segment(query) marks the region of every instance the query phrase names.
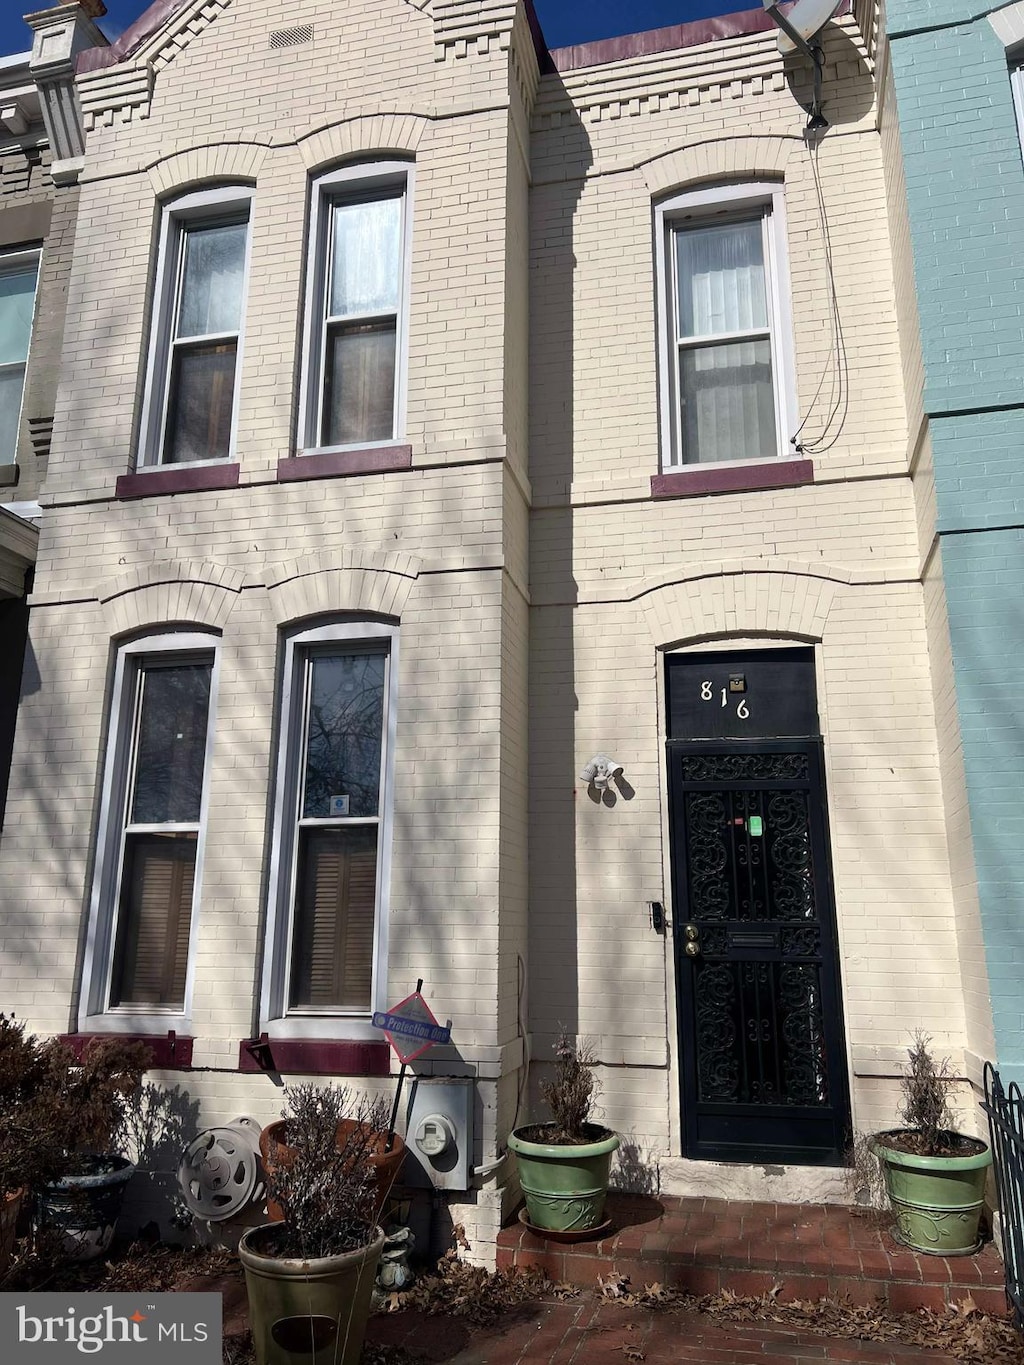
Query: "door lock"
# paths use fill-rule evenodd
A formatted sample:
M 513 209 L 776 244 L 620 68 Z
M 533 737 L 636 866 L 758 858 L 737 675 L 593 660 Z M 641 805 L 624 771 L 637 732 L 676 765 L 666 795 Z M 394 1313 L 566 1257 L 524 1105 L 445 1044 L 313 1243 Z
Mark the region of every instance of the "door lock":
M 692 924 L 686 924 L 684 930 L 685 938 L 691 942 L 696 942 L 699 938 L 699 926 Z

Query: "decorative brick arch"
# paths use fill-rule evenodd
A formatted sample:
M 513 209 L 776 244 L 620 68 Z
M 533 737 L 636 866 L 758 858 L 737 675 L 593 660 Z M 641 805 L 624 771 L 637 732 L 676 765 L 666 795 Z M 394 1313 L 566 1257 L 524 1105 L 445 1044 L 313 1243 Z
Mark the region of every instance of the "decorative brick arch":
M 241 591 L 243 579 L 238 571 L 207 561 L 185 561 L 178 563 L 160 563 L 149 565 L 109 581 L 100 587 L 98 598 L 110 636 L 115 637 L 139 630 L 177 623 L 190 623 L 222 632 Z
M 241 182 L 254 184 L 257 180 L 268 151 L 267 146 L 254 143 L 231 142 L 200 147 L 193 147 L 161 157 L 146 169 L 155 195 L 161 197 L 214 182 Z
M 298 136 L 297 142 L 299 153 L 308 171 L 314 173 L 332 164 L 354 157 L 365 156 L 373 153 L 400 152 L 415 154 L 429 121 L 426 117 L 417 114 L 391 113 L 356 116 Z
M 802 145 L 799 138 L 772 135 L 726 138 L 681 148 L 643 163 L 640 168 L 652 197 L 658 197 L 670 191 L 705 182 L 733 180 L 783 179 L 791 155 Z
M 650 587 L 637 597 L 657 648 L 665 648 L 705 639 L 732 636 L 781 635 L 812 641 L 823 639 L 836 588 L 851 580 L 847 572 L 822 566 L 767 564 L 763 562 L 755 567 L 739 564 L 710 565 L 686 577 Z
M 267 584 L 272 613 L 277 624 L 282 626 L 311 616 L 346 613 L 383 615 L 399 619 L 420 570 L 419 560 L 407 555 L 353 551 L 317 554 L 283 565 L 272 571 Z

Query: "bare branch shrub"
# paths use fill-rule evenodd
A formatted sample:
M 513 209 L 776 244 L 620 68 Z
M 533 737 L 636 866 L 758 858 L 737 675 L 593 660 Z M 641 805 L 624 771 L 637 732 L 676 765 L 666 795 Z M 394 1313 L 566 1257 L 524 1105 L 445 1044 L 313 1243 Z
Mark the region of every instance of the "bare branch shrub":
M 955 1122 L 948 1103 L 949 1089 L 954 1082 L 948 1057 L 937 1064 L 930 1050 L 931 1037 L 918 1030 L 913 1036 L 913 1044 L 908 1050 L 908 1061 L 901 1080 L 902 1099 L 900 1117 L 907 1127 L 920 1133 L 923 1155 L 934 1155 L 947 1145 Z
M 359 1249 L 372 1240 L 376 1194 L 376 1176 L 369 1160 L 376 1150 L 376 1132 L 366 1119 L 374 1113 L 373 1102 L 353 1106 L 348 1088 L 320 1087 L 309 1083 L 287 1088 L 286 1141 L 292 1153 L 268 1173 L 268 1193 L 282 1208 L 284 1218 L 273 1249 L 280 1256 L 311 1259 Z
M 555 1044 L 556 1063 L 554 1078 L 540 1082 L 541 1094 L 550 1109 L 555 1130 L 554 1141 L 564 1143 L 580 1143 L 588 1140 L 585 1128 L 589 1121 L 592 1105 L 597 1093 L 596 1080 L 592 1069 L 597 1060 L 592 1046 L 587 1040 L 575 1041 L 562 1031 Z

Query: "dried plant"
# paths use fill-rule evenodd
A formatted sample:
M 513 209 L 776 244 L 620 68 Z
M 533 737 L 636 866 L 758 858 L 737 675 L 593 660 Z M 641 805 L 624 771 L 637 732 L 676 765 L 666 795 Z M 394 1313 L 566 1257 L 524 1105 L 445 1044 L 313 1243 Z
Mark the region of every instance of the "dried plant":
M 557 1143 L 572 1144 L 588 1141 L 587 1129 L 593 1102 L 596 1096 L 596 1080 L 592 1069 L 596 1061 L 592 1045 L 586 1040 L 575 1041 L 562 1031 L 554 1045 L 556 1064 L 553 1079 L 540 1082 L 541 1093 L 552 1114 L 553 1140 Z
M 949 1147 L 954 1121 L 948 1102 L 949 1089 L 953 1083 L 948 1057 L 937 1064 L 930 1050 L 931 1038 L 918 1030 L 913 1036 L 913 1044 L 908 1050 L 908 1061 L 901 1080 L 902 1103 L 900 1109 L 900 1120 L 920 1136 L 921 1155 L 936 1155 Z
M 372 1241 L 376 1200 L 376 1175 L 370 1161 L 377 1149 L 378 1132 L 363 1120 L 374 1111 L 371 1103 L 353 1107 L 349 1089 L 305 1084 L 287 1088 L 286 1140 L 291 1153 L 268 1172 L 268 1195 L 282 1207 L 283 1221 L 273 1233 L 273 1255 L 310 1259 L 356 1250 Z
M 43 1041 L 25 1033 L 25 1027 L 11 1016 L 0 1015 L 0 1190 L 39 1186 L 81 1168 L 84 1155 L 109 1152 L 139 1091 L 142 1074 L 152 1057 L 145 1045 L 114 1039 L 94 1041 L 79 1063 L 70 1049 L 55 1039 Z

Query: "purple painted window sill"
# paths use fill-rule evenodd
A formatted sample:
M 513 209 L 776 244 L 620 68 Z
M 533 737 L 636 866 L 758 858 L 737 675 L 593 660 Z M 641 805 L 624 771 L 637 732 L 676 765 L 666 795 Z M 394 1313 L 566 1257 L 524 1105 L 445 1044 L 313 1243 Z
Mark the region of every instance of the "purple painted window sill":
M 264 1034 L 260 1038 L 243 1040 L 239 1046 L 239 1070 L 248 1073 L 274 1071 L 287 1074 L 373 1076 L 387 1076 L 390 1072 L 389 1045 L 382 1041 L 271 1039 Z
M 153 1053 L 152 1067 L 164 1070 L 191 1070 L 193 1053 L 193 1038 L 169 1032 L 164 1034 L 139 1033 L 76 1033 L 59 1035 L 59 1041 L 65 1044 L 80 1062 L 93 1041 L 110 1040 L 144 1043 Z
M 663 498 L 797 486 L 814 482 L 813 462 L 809 460 L 781 460 L 762 464 L 704 469 L 698 466 L 651 477 L 651 498 Z
M 223 490 L 237 487 L 239 482 L 239 465 L 235 463 L 219 463 L 208 466 L 195 465 L 184 468 L 166 466 L 139 473 L 128 474 L 118 477 L 115 489 L 115 497 L 122 500 L 195 491 Z
M 409 469 L 412 465 L 412 447 L 406 444 L 393 445 L 298 455 L 280 460 L 277 469 L 277 478 L 280 482 L 388 472 Z

